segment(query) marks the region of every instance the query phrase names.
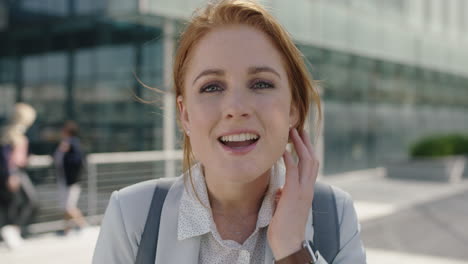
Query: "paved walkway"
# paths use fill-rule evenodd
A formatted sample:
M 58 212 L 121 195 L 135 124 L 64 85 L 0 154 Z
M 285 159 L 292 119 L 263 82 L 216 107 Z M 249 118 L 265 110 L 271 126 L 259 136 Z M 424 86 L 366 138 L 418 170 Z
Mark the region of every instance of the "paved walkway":
M 355 206 L 361 221 L 363 239 L 367 249 L 368 264 L 468 264 L 468 197 L 468 178 L 461 183 L 455 184 L 409 181 L 387 179 L 372 171 L 354 173 L 350 175 L 338 176 L 322 179 L 349 192 L 355 200 Z M 60 237 L 51 233 L 38 236 L 27 240 L 22 247 L 14 251 L 9 251 L 0 243 L 0 263 L 17 264 L 47 264 L 64 263 L 73 264 L 90 263 L 99 227 L 90 227 L 79 233 L 73 233 L 65 237 Z
M 381 264 L 392 263 L 413 263 L 468 264 L 468 178 L 457 184 L 401 180 L 385 178 L 382 173 L 369 173 L 365 171 L 337 177 L 327 178 L 323 180 L 348 191 L 353 197 L 362 228 L 362 237 L 368 253 L 368 263 L 377 263 Z

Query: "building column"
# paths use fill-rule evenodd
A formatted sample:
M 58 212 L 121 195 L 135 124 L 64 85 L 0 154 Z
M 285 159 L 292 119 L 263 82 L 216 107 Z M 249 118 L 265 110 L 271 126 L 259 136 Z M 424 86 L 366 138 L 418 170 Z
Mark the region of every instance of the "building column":
M 142 91 L 142 86 L 137 78 L 142 78 L 143 48 L 143 44 L 140 42 L 138 42 L 133 45 L 135 51 L 134 55 L 135 63 L 134 65 L 135 69 L 134 73 L 136 77 L 134 83 L 134 90 L 133 88 L 134 95 L 138 98 L 143 98 Z M 142 115 L 137 115 L 134 120 L 135 123 L 131 124 L 136 127 L 137 144 L 137 148 L 141 150 L 146 149 L 144 142 L 144 138 L 145 120 Z M 142 102 L 138 101 L 139 100 L 135 100 L 132 104 L 131 109 L 132 113 L 140 113 L 143 111 Z
M 65 107 L 66 119 L 74 120 L 76 119 L 74 103 L 74 90 L 75 78 L 74 74 L 75 70 L 74 71 L 75 63 L 74 64 L 75 56 L 75 50 L 71 47 L 70 46 L 67 52 L 67 69 L 65 85 L 66 89 Z M 72 42 L 72 40 L 68 41 Z M 69 44 L 72 45 L 74 44 Z
M 436 32 L 441 32 L 443 29 L 443 18 L 444 14 L 443 13 L 444 9 L 442 6 L 444 3 L 443 4 L 441 0 L 430 0 L 430 7 L 429 5 L 430 11 L 430 19 L 431 29 Z
M 16 102 L 21 102 L 23 99 L 24 76 L 23 71 L 23 56 L 17 53 L 16 49 L 14 52 L 15 70 L 15 80 Z M 16 43 L 17 39 L 13 39 L 12 42 Z
M 468 3 L 463 0 L 461 0 L 459 4 L 460 4 L 460 11 L 459 9 L 460 15 L 459 13 L 461 21 L 460 22 L 460 35 L 464 36 L 468 35 L 468 18 L 464 15 L 468 13 Z M 465 37 L 465 40 L 468 40 L 468 37 Z
M 7 5 L 6 6 L 6 1 L 0 1 L 0 31 L 6 30 L 8 28 L 9 20 L 9 9 Z
M 419 30 L 422 30 L 427 18 L 423 17 L 425 16 L 425 5 L 429 4 L 428 3 L 424 3 L 425 0 L 413 0 L 411 1 L 406 1 L 405 3 L 407 8 L 407 12 L 406 14 L 408 21 L 412 28 Z
M 460 24 L 461 19 L 459 15 L 461 15 L 459 11 L 459 10 L 462 6 L 460 2 L 462 2 L 459 0 L 448 0 L 446 4 L 448 5 L 448 15 L 447 13 L 448 19 L 448 26 L 447 24 L 448 29 L 447 31 L 453 39 L 459 36 L 460 36 L 460 28 L 461 22 Z M 464 1 L 466 0 L 461 0 Z
M 175 108 L 175 95 L 171 92 L 172 82 L 172 68 L 174 49 L 175 46 L 174 39 L 175 26 L 173 21 L 167 18 L 164 22 L 163 29 L 163 69 L 164 91 L 165 89 L 163 107 L 164 111 L 163 120 L 163 149 L 166 154 L 165 169 L 165 177 L 172 177 L 176 176 L 175 161 L 173 157 L 173 153 L 175 146 L 175 123 L 176 119 Z

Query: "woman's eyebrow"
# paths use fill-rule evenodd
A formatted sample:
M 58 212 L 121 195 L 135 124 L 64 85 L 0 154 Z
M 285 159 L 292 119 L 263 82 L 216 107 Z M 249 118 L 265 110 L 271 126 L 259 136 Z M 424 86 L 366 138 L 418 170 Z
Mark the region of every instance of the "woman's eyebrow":
M 279 73 L 277 71 L 270 67 L 266 66 L 258 66 L 254 67 L 249 67 L 248 72 L 248 74 L 252 75 L 257 73 L 264 72 L 268 72 L 272 73 L 276 75 L 281 79 L 281 77 Z
M 194 85 L 196 81 L 203 76 L 208 75 L 212 75 L 223 76 L 225 74 L 224 70 L 218 69 L 208 69 L 203 71 L 194 79 L 193 83 Z

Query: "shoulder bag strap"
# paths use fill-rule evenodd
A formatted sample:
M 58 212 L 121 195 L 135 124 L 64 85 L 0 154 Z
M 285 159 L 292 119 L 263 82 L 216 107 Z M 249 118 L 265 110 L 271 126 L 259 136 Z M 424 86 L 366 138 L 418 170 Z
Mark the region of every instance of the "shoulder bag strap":
M 163 205 L 168 192 L 170 188 L 174 182 L 174 180 L 169 180 L 157 183 L 154 192 L 151 204 L 146 221 L 143 233 L 142 234 L 136 258 L 135 264 L 154 264 L 156 255 L 158 239 L 160 219 Z
M 332 263 L 340 248 L 340 243 L 339 224 L 335 196 L 330 185 L 318 182 L 317 182 L 315 186 L 313 204 L 312 203 L 313 214 L 314 236 L 313 240 L 315 246 L 322 256 L 326 259 L 328 263 Z

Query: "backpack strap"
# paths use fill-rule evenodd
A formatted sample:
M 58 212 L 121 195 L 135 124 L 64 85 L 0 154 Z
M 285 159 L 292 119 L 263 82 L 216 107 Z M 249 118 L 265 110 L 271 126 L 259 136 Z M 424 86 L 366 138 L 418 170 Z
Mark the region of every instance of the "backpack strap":
M 142 234 L 136 258 L 135 264 L 154 264 L 156 255 L 159 231 L 160 219 L 163 205 L 168 192 L 176 178 L 165 181 L 158 182 L 155 188 L 151 204 L 146 221 L 143 233 Z
M 313 215 L 314 235 L 314 245 L 328 263 L 332 263 L 340 248 L 340 243 L 339 224 L 335 196 L 330 185 L 318 182 L 316 182 L 314 193 L 314 197 L 312 205 Z

